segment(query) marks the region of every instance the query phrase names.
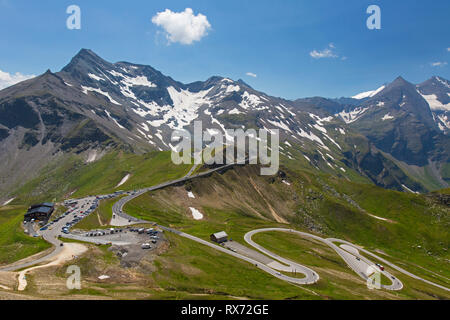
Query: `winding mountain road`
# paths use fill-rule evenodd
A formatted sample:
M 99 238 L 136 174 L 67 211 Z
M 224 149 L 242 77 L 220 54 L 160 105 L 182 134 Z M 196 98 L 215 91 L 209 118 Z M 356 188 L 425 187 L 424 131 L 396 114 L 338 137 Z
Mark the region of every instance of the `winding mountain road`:
M 381 288 L 389 290 L 400 290 L 403 288 L 403 284 L 391 274 L 386 271 L 382 271 L 372 262 L 359 255 L 357 255 L 353 252 L 349 252 L 335 245 L 333 242 L 315 235 L 291 229 L 279 228 L 266 228 L 250 231 L 244 236 L 244 240 L 250 245 L 267 255 L 286 264 L 290 264 L 290 261 L 275 254 L 254 242 L 252 238 L 255 234 L 259 233 L 275 231 L 280 232 L 284 232 L 298 235 L 305 238 L 310 238 L 319 241 L 332 248 L 347 264 L 352 270 L 362 278 L 367 281 L 370 275 L 368 272 L 370 272 L 369 267 L 385 275 L 393 283 L 390 285 L 381 285 Z M 348 244 L 353 246 L 353 244 L 348 243 Z M 360 261 L 364 261 L 364 264 Z M 361 260 L 356 259 L 357 257 Z
M 252 240 L 252 236 L 258 233 L 274 231 L 296 234 L 302 237 L 309 238 L 319 241 L 332 248 L 358 276 L 367 281 L 374 271 L 382 273 L 391 281 L 391 285 L 381 285 L 381 288 L 389 290 L 400 290 L 404 287 L 401 281 L 386 271 L 382 270 L 360 253 L 361 252 L 376 259 L 406 275 L 447 291 L 450 289 L 417 276 L 364 249 L 347 241 L 333 238 L 324 239 L 316 235 L 285 228 L 269 228 L 254 230 L 245 234 L 244 239 L 249 245 L 271 258 L 273 263 L 266 264 L 244 254 L 239 253 L 186 233 L 164 226 L 158 226 L 163 230 L 173 233 L 252 264 L 275 277 L 284 281 L 299 285 L 314 284 L 321 278 L 314 270 L 271 252 Z M 245 162 L 235 163 L 212 169 L 195 175 L 191 175 L 198 166 L 194 165 L 184 177 L 133 192 L 117 201 L 112 207 L 113 215 L 119 216 L 123 221 L 127 221 L 131 224 L 140 223 L 150 223 L 147 221 L 138 219 L 127 214 L 123 209 L 125 204 L 147 192 L 161 189 L 183 183 L 190 180 L 206 176 L 218 171 L 224 170 L 231 167 L 244 164 Z M 52 228 L 40 233 L 46 241 L 54 245 L 54 251 L 43 257 L 22 263 L 20 262 L 1 268 L 0 271 L 12 271 L 21 269 L 47 261 L 62 251 L 61 242 L 58 238 L 63 235 L 60 229 L 72 216 L 66 216 Z M 78 204 L 71 215 L 78 213 L 86 206 L 90 206 L 97 197 L 88 197 L 77 200 Z M 292 272 L 304 274 L 303 278 L 289 276 L 283 273 L 294 273 Z M 338 246 L 334 243 L 342 243 Z
M 354 248 L 360 252 L 362 252 L 380 261 L 384 264 L 396 270 L 417 280 L 419 280 L 428 284 L 439 288 L 448 291 L 450 291 L 450 289 L 444 286 L 435 283 L 425 279 L 413 274 L 402 268 L 388 261 L 387 260 L 364 249 L 347 241 L 339 239 L 332 238 L 328 238 L 327 241 L 332 242 L 336 242 L 345 244 Z M 358 254 L 359 258 L 364 258 L 364 257 Z

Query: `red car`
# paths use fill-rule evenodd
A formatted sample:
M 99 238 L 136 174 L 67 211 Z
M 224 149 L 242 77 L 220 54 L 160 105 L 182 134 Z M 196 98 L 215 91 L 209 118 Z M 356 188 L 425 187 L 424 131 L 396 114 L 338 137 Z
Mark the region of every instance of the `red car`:
M 383 271 L 386 269 L 381 265 L 377 263 L 376 266 L 379 267 L 380 270 Z

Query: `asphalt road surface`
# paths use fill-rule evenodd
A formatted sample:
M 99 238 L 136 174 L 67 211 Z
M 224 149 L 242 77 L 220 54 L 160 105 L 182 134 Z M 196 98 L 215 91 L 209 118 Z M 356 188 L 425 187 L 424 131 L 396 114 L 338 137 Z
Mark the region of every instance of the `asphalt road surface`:
M 332 238 L 328 238 L 327 241 L 334 242 L 342 243 L 352 247 L 359 251 L 359 252 L 363 252 L 365 254 L 373 257 L 379 260 L 380 261 L 385 265 L 389 266 L 394 269 L 400 272 L 413 278 L 424 282 L 428 284 L 439 288 L 448 291 L 450 291 L 450 289 L 446 287 L 432 282 L 415 275 L 400 267 L 375 254 L 349 242 L 344 240 Z M 360 255 L 358 255 L 361 258 L 365 258 Z
M 389 290 L 401 290 L 403 287 L 402 282 L 386 271 L 382 271 L 372 262 L 359 255 L 360 260 L 356 259 L 355 255 L 340 248 L 330 241 L 321 237 L 291 229 L 277 228 L 267 228 L 265 229 L 259 229 L 248 232 L 244 237 L 245 241 L 250 245 L 267 255 L 286 264 L 290 264 L 290 261 L 271 252 L 253 241 L 252 236 L 258 233 L 274 231 L 297 234 L 302 237 L 309 238 L 319 241 L 329 246 L 336 251 L 336 252 L 347 264 L 353 271 L 366 281 L 369 278 L 368 273 L 368 267 L 375 266 L 374 269 L 382 273 L 391 280 L 392 284 L 387 286 L 385 285 L 381 285 L 382 288 Z M 307 268 L 313 272 L 311 269 Z

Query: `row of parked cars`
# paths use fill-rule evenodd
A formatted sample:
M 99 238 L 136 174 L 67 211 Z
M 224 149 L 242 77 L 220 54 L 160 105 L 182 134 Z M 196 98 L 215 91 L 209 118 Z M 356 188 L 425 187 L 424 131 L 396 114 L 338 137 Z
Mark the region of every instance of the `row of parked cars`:
M 139 234 L 147 234 L 152 236 L 156 236 L 158 232 L 158 231 L 153 228 L 148 229 L 142 228 L 130 228 L 129 231 L 132 232 L 137 232 Z
M 74 214 L 73 219 L 64 226 L 61 231 L 65 234 L 69 234 L 70 232 L 70 228 L 74 225 L 76 224 L 84 218 L 92 213 L 98 206 L 99 199 L 95 199 L 91 206 L 90 205 L 87 209 L 88 204 L 84 204 L 80 209 L 81 209 L 79 213 L 78 214 Z M 64 214 L 66 216 L 72 213 L 77 207 L 77 202 L 72 202 L 71 205 L 73 208 Z
M 157 235 L 158 233 L 158 231 L 152 228 L 148 229 L 140 228 L 133 228 L 129 231 L 140 233 L 138 234 L 146 234 L 150 235 L 151 241 L 152 244 L 156 244 L 159 238 Z M 142 249 L 147 250 L 152 249 L 152 245 L 149 243 L 143 243 L 141 246 Z
M 40 229 L 40 231 L 44 231 L 48 229 L 49 227 L 58 222 L 66 216 L 70 214 L 73 210 L 74 209 L 67 211 L 57 218 L 51 221 L 45 225 Z
M 111 235 L 117 233 L 122 233 L 123 231 L 123 229 L 116 229 L 112 228 L 108 230 L 95 231 L 89 232 L 84 235 L 87 237 L 93 237 L 100 236 Z

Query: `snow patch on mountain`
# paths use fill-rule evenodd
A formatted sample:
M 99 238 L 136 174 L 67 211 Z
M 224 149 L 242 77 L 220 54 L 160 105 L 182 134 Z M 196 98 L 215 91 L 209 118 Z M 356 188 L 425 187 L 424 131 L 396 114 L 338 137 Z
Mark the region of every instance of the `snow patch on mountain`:
M 365 108 L 359 107 L 347 112 L 345 110 L 335 115 L 341 117 L 347 124 L 352 123 L 359 119 L 369 108 Z
M 341 146 L 327 134 L 325 133 L 324 132 L 324 136 L 334 144 L 341 150 L 342 150 Z
M 108 117 L 112 120 L 113 120 L 114 123 L 122 129 L 126 129 L 121 125 L 120 124 L 114 117 L 111 116 L 111 115 L 107 110 L 104 110 Z
M 192 191 L 189 191 L 188 193 L 188 197 L 194 199 L 195 199 L 195 196 Z
M 131 176 L 132 175 L 128 174 L 124 176 L 121 181 L 117 184 L 115 188 L 117 188 L 121 186 L 126 182 L 128 181 L 128 180 Z
M 246 90 L 242 96 L 242 100 L 240 104 L 241 108 L 245 109 L 249 109 L 258 107 L 262 103 L 261 99 L 257 96 L 253 94 L 249 94 Z
M 450 103 L 444 105 L 443 103 L 439 101 L 437 96 L 435 94 L 427 95 L 421 94 L 418 90 L 418 92 L 427 102 L 431 110 L 436 111 L 434 110 L 450 111 Z
M 240 86 L 236 85 L 229 85 L 228 87 L 227 85 L 226 92 L 226 93 L 239 92 L 240 90 Z
M 211 106 L 211 101 L 206 97 L 212 88 L 194 93 L 188 90 L 184 90 L 178 91 L 173 87 L 168 87 L 167 90 L 173 102 L 173 107 L 168 109 L 163 117 L 167 121 L 172 118 L 176 120 L 166 124 L 173 129 L 180 129 L 190 124 L 194 120 L 199 117 L 197 112 L 199 108 L 205 105 Z
M 328 123 L 332 121 L 333 119 L 333 117 L 331 116 L 323 118 L 321 118 L 315 114 L 309 113 L 309 116 L 316 121 L 316 122 L 319 126 L 323 126 L 323 123 L 326 122 Z
M 229 114 L 240 114 L 244 113 L 240 111 L 236 108 L 235 108 L 231 110 L 230 109 Z
M 385 89 L 386 86 L 384 85 L 379 88 L 375 90 L 371 91 L 363 92 L 352 97 L 354 99 L 360 100 L 363 99 L 372 97 L 376 95 L 380 92 Z
M 96 92 L 103 95 L 108 98 L 110 102 L 117 105 L 122 105 L 116 101 L 115 100 L 111 98 L 110 94 L 107 92 L 105 92 L 100 89 L 93 88 L 89 87 L 81 86 L 84 94 L 88 95 L 88 92 Z
M 330 150 L 324 143 L 320 138 L 313 133 L 312 132 L 308 133 L 300 128 L 300 131 L 296 133 L 301 137 L 306 138 L 314 142 L 314 141 L 320 144 L 320 146 L 329 151 L 331 151 Z
M 152 88 L 156 88 L 158 86 L 157 85 L 149 81 L 147 77 L 143 76 L 139 76 L 132 78 L 133 77 L 124 76 L 124 81 L 123 79 L 122 83 L 128 86 L 143 86 Z
M 314 124 L 313 127 L 325 134 L 327 133 L 327 130 L 323 127 L 317 124 Z
M 448 116 L 443 114 L 444 115 L 437 115 L 437 116 L 439 120 L 438 125 L 441 131 L 446 131 L 446 127 L 448 129 L 450 129 L 450 122 Z M 444 124 L 445 126 L 445 127 L 443 126 Z
M 435 79 L 446 87 L 450 89 L 450 85 L 446 80 L 436 76 Z
M 12 198 L 8 200 L 3 203 L 2 206 L 5 206 L 9 204 L 14 200 L 16 199 L 14 198 Z
M 291 129 L 283 122 L 279 121 L 280 122 L 270 120 L 266 120 L 273 125 L 282 129 L 286 131 L 288 131 L 292 133 Z
M 200 211 L 192 207 L 190 207 L 191 212 L 194 219 L 197 220 L 202 220 L 204 216 Z
M 102 79 L 104 78 L 98 76 L 94 74 L 89 73 L 88 76 L 93 79 L 97 81 L 105 81 L 105 79 Z

